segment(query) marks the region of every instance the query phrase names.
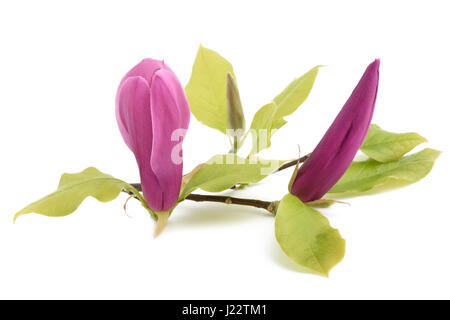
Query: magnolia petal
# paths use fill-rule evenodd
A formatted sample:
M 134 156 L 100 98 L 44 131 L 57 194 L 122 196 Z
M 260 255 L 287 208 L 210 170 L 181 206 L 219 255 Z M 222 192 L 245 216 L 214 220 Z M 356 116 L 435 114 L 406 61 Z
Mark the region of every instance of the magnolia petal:
M 183 90 L 178 80 L 171 70 L 165 68 L 156 72 L 152 80 L 151 93 L 151 114 L 153 126 L 152 130 L 153 138 L 151 162 L 151 166 L 154 173 L 158 178 L 159 184 L 163 194 L 163 202 L 162 207 L 157 211 L 168 211 L 176 204 L 181 186 L 182 172 L 181 143 L 178 139 L 180 135 L 183 136 L 187 127 L 189 120 L 188 114 L 189 110 L 186 98 Z
M 169 89 L 175 100 L 179 111 L 180 119 L 179 127 L 183 129 L 187 130 L 190 120 L 190 116 L 191 114 L 185 91 L 175 73 L 165 64 L 163 67 L 157 74 L 160 79 L 162 79 Z
M 149 58 L 145 58 L 147 59 L 144 59 L 129 71 L 128 72 L 124 77 L 121 82 L 121 85 L 127 78 L 131 77 L 135 77 L 138 76 L 144 78 L 147 82 L 149 86 L 150 87 L 151 87 L 151 83 L 155 72 L 164 67 L 164 62 L 159 60 Z
M 119 108 L 126 111 L 123 115 L 124 124 L 127 129 L 129 140 L 129 147 L 134 153 L 138 164 L 144 196 L 150 208 L 157 210 L 162 207 L 163 199 L 163 195 L 160 189 L 158 180 L 152 170 L 150 162 L 152 150 L 152 143 L 153 139 L 151 115 L 150 110 L 150 89 L 146 80 L 139 76 L 127 78 L 122 85 L 118 94 L 119 98 Z
M 120 94 L 123 85 L 127 79 L 134 77 L 140 77 L 144 78 L 150 88 L 151 84 L 151 80 L 154 74 L 157 70 L 161 69 L 164 64 L 162 61 L 147 58 L 143 60 L 129 71 L 122 79 L 119 85 L 116 97 L 116 117 L 119 129 L 127 146 L 131 149 L 131 143 L 128 129 L 127 125 L 128 113 L 128 109 L 124 105 L 119 103 L 120 99 Z
M 130 137 L 127 125 L 128 121 L 128 104 L 127 104 L 123 102 L 121 104 L 121 95 L 123 87 L 124 86 L 120 85 L 116 97 L 116 120 L 118 124 L 119 130 L 127 146 L 132 150 L 131 138 Z

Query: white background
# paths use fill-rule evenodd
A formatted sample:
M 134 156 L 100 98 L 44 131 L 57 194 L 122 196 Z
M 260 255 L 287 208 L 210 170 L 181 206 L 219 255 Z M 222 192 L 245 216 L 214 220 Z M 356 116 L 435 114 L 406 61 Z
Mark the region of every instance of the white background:
M 179 1 L 78 1 L 2 1 L 0 5 L 0 132 L 1 139 L 0 194 L 0 298 L 393 298 L 449 298 L 450 274 L 450 213 L 448 207 L 448 142 L 450 52 L 448 33 L 450 29 L 448 1 L 271 1 Z M 164 60 L 178 75 L 184 86 L 188 80 L 199 43 L 219 52 L 232 63 L 238 80 L 248 124 L 256 110 L 275 96 L 292 80 L 318 64 L 324 64 L 309 98 L 274 137 L 273 148 L 264 153 L 265 157 L 294 158 L 299 144 L 305 153 L 311 151 L 348 97 L 368 63 L 378 56 L 381 60 L 379 95 L 373 121 L 389 131 L 416 131 L 429 139 L 426 145 L 443 151 L 430 175 L 418 183 L 389 193 L 351 199 L 351 206 L 337 205 L 322 211 L 347 241 L 346 257 L 332 271 L 329 278 L 303 273 L 283 253 L 274 239 L 274 218 L 257 209 L 185 202 L 174 212 L 164 233 L 156 241 L 152 238 L 154 223 L 137 202 L 129 202 L 127 218 L 122 208 L 126 194 L 107 204 L 88 198 L 73 215 L 62 218 L 53 218 L 32 214 L 21 217 L 14 226 L 11 217 L 22 207 L 54 190 L 62 172 L 78 172 L 91 165 L 128 182 L 138 182 L 138 173 L 133 154 L 128 150 L 117 128 L 114 111 L 115 91 L 122 76 L 145 56 Z M 228 141 L 222 134 L 202 125 L 192 118 L 184 149 L 186 172 L 211 156 L 228 150 Z M 291 171 L 287 170 L 257 186 L 238 192 L 238 196 L 274 200 L 284 196 Z

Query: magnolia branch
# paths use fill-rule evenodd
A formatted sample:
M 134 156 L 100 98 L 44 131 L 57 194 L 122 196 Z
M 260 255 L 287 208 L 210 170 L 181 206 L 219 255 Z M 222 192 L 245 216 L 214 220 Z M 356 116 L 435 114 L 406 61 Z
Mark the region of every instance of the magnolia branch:
M 279 201 L 265 201 L 253 199 L 239 198 L 227 196 L 210 195 L 194 194 L 190 194 L 184 199 L 199 202 L 212 202 L 228 204 L 242 205 L 246 206 L 250 206 L 267 210 L 272 214 L 275 214 Z M 130 184 L 139 191 L 142 191 L 140 183 Z M 129 191 L 123 191 L 131 195 L 133 195 L 133 193 Z M 135 199 L 139 200 L 138 198 Z
M 305 161 L 309 158 L 309 154 L 304 156 L 286 163 L 281 166 L 275 171 L 273 172 L 275 173 L 296 165 Z
M 188 200 L 199 202 L 216 202 L 220 203 L 241 205 L 254 207 L 264 209 L 275 215 L 279 201 L 274 201 L 272 202 L 253 199 L 249 199 L 232 197 L 227 196 L 207 195 L 195 194 L 191 194 L 186 197 L 187 201 Z
M 212 202 L 230 204 L 249 206 L 264 209 L 268 211 L 272 214 L 275 214 L 279 203 L 279 201 L 265 201 L 253 199 L 239 198 L 227 196 L 211 195 L 194 194 L 190 194 L 184 199 L 199 202 Z M 284 164 L 277 169 L 274 173 L 278 172 L 303 162 L 310 156 L 306 155 L 302 157 L 291 161 Z M 130 185 L 140 192 L 142 191 L 142 187 L 140 183 L 134 183 Z M 126 192 L 131 195 L 131 192 Z

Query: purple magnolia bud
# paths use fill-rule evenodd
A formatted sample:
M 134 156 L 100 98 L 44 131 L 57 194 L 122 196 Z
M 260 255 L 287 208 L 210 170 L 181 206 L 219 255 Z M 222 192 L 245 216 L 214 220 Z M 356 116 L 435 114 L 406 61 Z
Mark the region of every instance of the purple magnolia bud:
M 369 65 L 358 84 L 334 121 L 310 156 L 303 164 L 297 172 L 296 176 L 293 181 L 290 192 L 304 202 L 318 200 L 332 188 L 346 171 L 364 140 L 370 125 L 375 105 L 377 93 L 379 77 L 379 67 L 380 61 L 377 59 Z
M 182 159 L 181 142 L 189 125 L 190 112 L 187 100 L 182 86 L 173 71 L 161 61 L 150 59 L 144 59 L 124 76 L 119 86 L 116 98 L 116 117 L 120 131 L 126 143 L 135 155 L 139 169 L 143 194 L 148 205 L 154 212 L 166 212 L 172 210 L 178 199 L 182 178 Z

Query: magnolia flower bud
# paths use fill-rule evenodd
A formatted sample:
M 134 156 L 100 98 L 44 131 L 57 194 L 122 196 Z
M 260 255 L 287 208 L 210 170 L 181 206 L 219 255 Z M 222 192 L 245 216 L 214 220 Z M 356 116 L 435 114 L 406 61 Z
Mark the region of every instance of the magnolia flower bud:
M 290 192 L 304 202 L 318 200 L 332 188 L 346 171 L 364 140 L 370 125 L 375 105 L 377 93 L 379 77 L 379 67 L 380 61 L 377 59 L 369 65 L 358 84 L 330 127 L 309 157 L 295 174 Z
M 183 161 L 182 163 L 180 141 L 188 127 L 190 116 L 189 106 L 182 86 L 173 71 L 161 61 L 150 59 L 144 59 L 124 76 L 119 86 L 116 98 L 116 116 L 120 131 L 126 143 L 135 155 L 138 164 L 144 198 L 150 208 L 156 213 L 161 212 L 166 213 L 160 220 L 167 220 L 168 214 L 177 202 L 181 186 Z M 175 156 L 173 150 L 179 150 Z

